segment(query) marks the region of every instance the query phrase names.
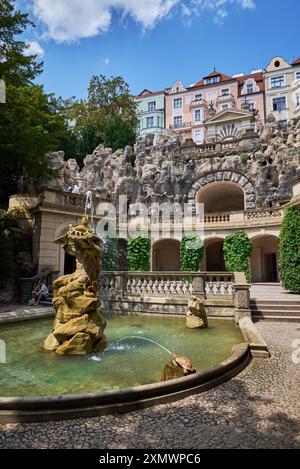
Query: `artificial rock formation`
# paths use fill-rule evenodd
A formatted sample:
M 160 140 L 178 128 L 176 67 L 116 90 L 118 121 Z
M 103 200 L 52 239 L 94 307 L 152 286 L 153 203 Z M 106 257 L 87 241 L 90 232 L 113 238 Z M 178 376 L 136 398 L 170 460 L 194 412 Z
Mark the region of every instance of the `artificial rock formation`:
M 202 328 L 208 328 L 208 321 L 203 300 L 194 297 L 188 301 L 188 310 L 186 314 L 186 327 L 191 329 Z
M 229 181 L 241 185 L 246 195 L 246 209 L 261 209 L 279 206 L 291 198 L 292 190 L 290 182 L 296 177 L 300 177 L 300 118 L 291 120 L 286 128 L 281 128 L 270 114 L 260 136 L 248 138 L 240 141 L 238 146 L 231 148 L 219 144 L 213 149 L 208 146 L 198 146 L 190 141 L 185 141 L 181 135 L 171 130 L 166 130 L 157 138 L 156 145 L 153 144 L 153 135 L 147 135 L 138 139 L 134 149 L 130 147 L 115 152 L 102 146 L 97 147 L 92 155 L 88 155 L 84 161 L 84 166 L 81 170 L 73 159 L 65 162 L 61 151 L 49 155 L 59 174 L 58 179 L 49 183 L 50 186 L 66 191 L 70 185 L 76 183 L 85 194 L 87 190 L 92 190 L 96 198 L 116 203 L 119 195 L 127 195 L 133 203 L 184 203 L 195 198 L 195 194 L 202 186 L 215 181 Z
M 60 277 L 54 282 L 53 301 L 55 312 L 55 319 L 53 325 L 53 332 L 49 335 L 44 344 L 44 350 L 51 352 L 55 352 L 60 355 L 71 354 L 82 355 L 105 349 L 106 340 L 103 334 L 106 324 L 101 315 L 101 302 L 97 295 L 97 288 L 100 269 L 100 261 L 101 251 L 99 238 L 89 229 L 87 217 L 83 217 L 82 224 L 78 226 L 70 226 L 66 234 L 55 241 L 63 246 L 66 252 L 77 259 L 76 269 L 74 273 Z

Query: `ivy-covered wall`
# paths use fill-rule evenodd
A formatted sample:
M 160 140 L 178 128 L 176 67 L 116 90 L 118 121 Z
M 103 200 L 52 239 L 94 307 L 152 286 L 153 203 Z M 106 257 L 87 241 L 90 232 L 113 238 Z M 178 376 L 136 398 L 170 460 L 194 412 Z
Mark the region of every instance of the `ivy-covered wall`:
M 149 271 L 150 269 L 151 242 L 149 238 L 145 235 L 137 235 L 131 239 L 128 243 L 127 251 L 127 255 L 129 270 L 134 272 L 139 271 Z
M 204 246 L 202 241 L 199 236 L 195 234 L 191 234 L 183 237 L 180 244 L 180 254 L 181 270 L 185 272 L 189 272 L 198 271 L 201 260 L 202 261 L 204 254 Z
M 296 293 L 300 293 L 300 210 L 295 207 L 287 207 L 285 210 L 280 236 L 280 274 L 283 287 L 287 290 Z
M 245 272 L 248 283 L 251 279 L 249 261 L 253 248 L 252 243 L 245 231 L 241 230 L 237 232 L 229 235 L 225 237 L 223 251 L 224 249 L 224 260 L 227 271 L 234 272 Z

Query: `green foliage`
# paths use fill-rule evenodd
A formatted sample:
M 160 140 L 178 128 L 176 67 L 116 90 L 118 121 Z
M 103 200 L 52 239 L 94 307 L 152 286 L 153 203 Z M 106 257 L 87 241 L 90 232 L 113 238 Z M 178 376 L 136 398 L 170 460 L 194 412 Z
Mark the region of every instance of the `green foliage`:
M 26 57 L 24 54 L 29 47 L 24 41 L 16 39 L 16 36 L 21 36 L 28 26 L 33 27 L 33 23 L 29 20 L 28 15 L 20 12 L 19 10 L 15 10 L 14 1 L 8 0 L 1 0 L 0 5 L 0 79 L 4 79 L 7 84 L 12 84 L 16 86 L 21 86 L 30 84 L 42 70 L 42 64 L 36 62 L 36 56 L 32 56 Z
M 281 266 L 280 273 L 283 287 L 287 290 L 296 293 L 300 293 L 300 210 L 295 207 L 286 207 L 280 235 L 280 260 Z
M 247 153 L 243 153 L 240 155 L 240 159 L 243 164 L 246 164 L 247 163 L 249 159 L 249 155 Z
M 113 238 L 109 238 L 103 245 L 102 254 L 102 270 L 105 271 L 115 271 L 117 270 L 118 258 L 118 240 Z
M 47 153 L 52 150 L 59 150 L 60 140 L 66 133 L 65 120 L 58 114 L 58 103 L 52 95 L 45 94 L 41 86 L 21 86 L 7 85 L 7 103 L 1 106 L 0 122 L 0 198 L 7 196 L 12 193 L 26 191 L 27 188 L 18 186 L 21 178 L 27 182 L 34 181 L 34 185 L 39 185 L 48 177 L 54 175 Z
M 127 255 L 128 260 L 129 270 L 134 272 L 141 271 L 150 271 L 150 261 L 151 243 L 149 238 L 145 235 L 141 234 L 134 237 L 128 242 Z
M 236 272 L 245 272 L 247 281 L 250 282 L 250 277 L 249 258 L 252 252 L 253 246 L 251 241 L 245 232 L 242 230 L 235 233 L 229 235 L 225 237 L 223 251 L 224 249 L 224 258 L 225 264 L 227 271 Z
M 184 237 L 181 241 L 180 247 L 180 251 L 181 271 L 198 271 L 200 263 L 203 258 L 204 254 L 204 247 L 202 241 L 198 235 L 194 234 L 191 234 Z
M 130 94 L 128 85 L 122 77 L 114 77 L 108 78 L 102 75 L 91 77 L 88 92 L 88 99 L 79 101 L 74 98 L 64 102 L 64 108 L 62 112 L 70 124 L 70 139 L 64 142 L 61 149 L 65 151 L 67 157 L 71 156 L 76 158 L 77 162 L 82 165 L 84 159 L 87 154 L 91 154 L 96 147 L 101 144 L 115 151 L 128 145 L 134 145 L 136 138 L 136 129 L 138 121 L 137 116 L 137 106 L 134 99 Z

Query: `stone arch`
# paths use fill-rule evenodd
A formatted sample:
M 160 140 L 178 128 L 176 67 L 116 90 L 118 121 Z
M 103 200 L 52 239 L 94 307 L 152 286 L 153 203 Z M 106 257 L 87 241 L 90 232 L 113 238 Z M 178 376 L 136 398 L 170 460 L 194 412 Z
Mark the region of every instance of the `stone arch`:
M 243 189 L 237 184 L 230 182 L 218 181 L 207 185 L 202 188 L 198 192 L 196 196 L 196 202 L 204 204 L 204 208 L 205 214 L 208 213 L 220 212 L 221 213 L 225 212 L 242 211 L 245 209 L 245 194 Z
M 250 238 L 253 244 L 253 249 L 251 257 L 251 270 L 252 282 L 278 282 L 280 273 L 279 270 L 279 237 L 272 233 L 265 233 L 253 236 Z
M 216 271 L 221 272 L 226 271 L 224 260 L 223 248 L 224 242 L 224 236 L 213 236 L 205 239 L 204 244 L 205 252 L 202 266 L 201 266 L 203 270 L 208 271 Z
M 180 243 L 177 239 L 171 238 L 167 238 L 158 240 L 153 244 L 152 249 L 152 271 L 180 271 Z
M 212 183 L 221 182 L 230 182 L 239 185 L 243 189 L 245 196 L 245 209 L 248 210 L 255 209 L 256 205 L 256 195 L 255 188 L 253 184 L 247 177 L 240 173 L 229 170 L 223 171 L 218 171 L 206 174 L 194 181 L 189 190 L 187 196 L 187 200 L 189 205 L 192 209 L 195 207 L 196 197 L 197 193 L 204 187 L 208 184 Z

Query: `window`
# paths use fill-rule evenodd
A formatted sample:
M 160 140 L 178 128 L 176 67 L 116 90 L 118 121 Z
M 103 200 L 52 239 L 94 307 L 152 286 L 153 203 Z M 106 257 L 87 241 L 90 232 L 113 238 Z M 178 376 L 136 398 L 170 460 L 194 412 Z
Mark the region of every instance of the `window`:
M 296 80 L 300 80 L 300 71 L 295 73 L 295 78 Z
M 178 116 L 174 117 L 174 128 L 178 128 L 182 127 L 183 122 L 182 121 L 182 116 Z
M 174 109 L 178 108 L 182 108 L 182 98 L 175 98 L 173 102 L 173 105 Z
M 253 83 L 249 84 L 247 84 L 247 94 L 252 94 L 254 92 L 253 89 Z
M 154 111 L 156 108 L 156 102 L 154 101 L 150 101 L 152 102 L 148 102 L 148 111 Z
M 228 95 L 230 91 L 229 88 L 225 88 L 227 89 L 222 89 L 221 91 L 221 95 L 224 96 L 224 95 Z
M 222 110 L 228 109 L 229 108 L 229 104 L 223 104 L 222 106 Z
M 296 97 L 296 105 L 297 107 L 300 106 L 300 96 L 297 92 Z
M 257 129 L 257 127 L 256 123 L 251 123 L 250 126 L 252 131 L 256 133 Z
M 200 144 L 202 140 L 202 134 L 201 130 L 195 130 L 194 136 L 194 140 L 196 144 Z
M 200 109 L 196 109 L 195 112 L 195 121 L 201 121 L 201 113 Z
M 220 77 L 219 76 L 216 76 L 208 78 L 205 79 L 205 83 L 206 85 L 210 84 L 217 83 L 220 81 Z
M 201 101 L 202 99 L 202 94 L 199 94 L 195 95 L 195 101 Z
M 249 110 L 254 111 L 255 109 L 255 103 L 253 102 L 249 102 Z
M 157 116 L 157 127 L 160 127 L 160 116 Z
M 154 120 L 153 116 L 151 117 L 147 117 L 146 120 L 146 128 L 153 128 L 154 126 Z
M 286 97 L 281 97 L 277 98 L 273 98 L 273 111 L 281 111 L 286 109 Z
M 271 88 L 278 88 L 284 86 L 284 76 L 283 75 L 281 76 L 272 77 L 271 79 Z
M 179 87 L 176 87 L 176 93 L 179 93 Z

